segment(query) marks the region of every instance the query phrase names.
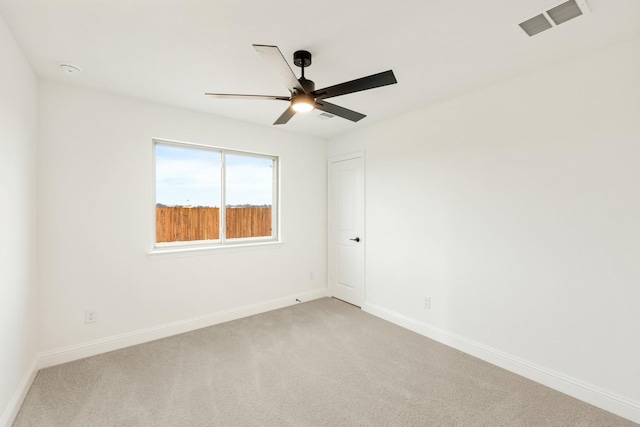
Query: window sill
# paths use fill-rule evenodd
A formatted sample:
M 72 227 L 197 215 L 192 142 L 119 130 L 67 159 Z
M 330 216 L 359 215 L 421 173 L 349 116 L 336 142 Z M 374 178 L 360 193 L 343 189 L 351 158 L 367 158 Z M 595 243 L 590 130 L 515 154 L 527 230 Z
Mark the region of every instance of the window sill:
M 283 245 L 283 241 L 269 241 L 267 242 L 262 242 L 242 243 L 222 245 L 182 246 L 156 247 L 147 252 L 148 258 L 153 260 L 158 259 L 172 258 L 190 256 L 199 256 L 212 254 L 229 253 L 256 250 L 274 249 Z

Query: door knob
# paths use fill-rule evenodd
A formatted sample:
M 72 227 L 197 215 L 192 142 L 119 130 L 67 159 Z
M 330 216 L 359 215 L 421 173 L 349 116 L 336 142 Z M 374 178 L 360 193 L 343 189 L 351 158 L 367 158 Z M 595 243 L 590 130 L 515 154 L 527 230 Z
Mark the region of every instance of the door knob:
M 353 239 L 348 239 L 352 241 L 358 242 L 361 240 L 359 239 L 361 238 L 357 237 Z

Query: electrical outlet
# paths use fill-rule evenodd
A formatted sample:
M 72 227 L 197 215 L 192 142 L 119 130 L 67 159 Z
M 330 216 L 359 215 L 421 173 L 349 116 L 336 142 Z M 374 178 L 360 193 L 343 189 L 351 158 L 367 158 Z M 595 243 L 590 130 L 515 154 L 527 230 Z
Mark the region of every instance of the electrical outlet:
M 432 308 L 431 307 L 431 301 L 429 296 L 423 298 L 423 308 L 428 309 Z
M 309 275 L 308 276 L 310 281 L 313 281 L 315 277 L 314 272 L 309 272 Z
M 85 312 L 85 323 L 95 323 L 97 320 L 97 310 L 95 309 L 86 309 Z

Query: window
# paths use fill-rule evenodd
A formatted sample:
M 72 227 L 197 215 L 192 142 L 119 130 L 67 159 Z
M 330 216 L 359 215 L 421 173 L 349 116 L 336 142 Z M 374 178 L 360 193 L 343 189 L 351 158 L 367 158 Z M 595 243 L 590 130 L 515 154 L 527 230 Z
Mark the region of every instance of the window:
M 155 157 L 155 248 L 177 246 L 206 246 L 277 241 L 278 157 L 181 143 L 154 141 Z

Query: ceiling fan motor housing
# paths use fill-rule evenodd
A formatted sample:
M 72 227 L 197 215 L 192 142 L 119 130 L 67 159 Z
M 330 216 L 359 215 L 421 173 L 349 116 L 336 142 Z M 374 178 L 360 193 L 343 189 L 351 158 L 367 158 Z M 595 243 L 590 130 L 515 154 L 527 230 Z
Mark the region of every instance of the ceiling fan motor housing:
M 303 88 L 307 93 L 313 92 L 315 89 L 315 84 L 314 82 L 303 77 L 297 80 L 299 81 Z

